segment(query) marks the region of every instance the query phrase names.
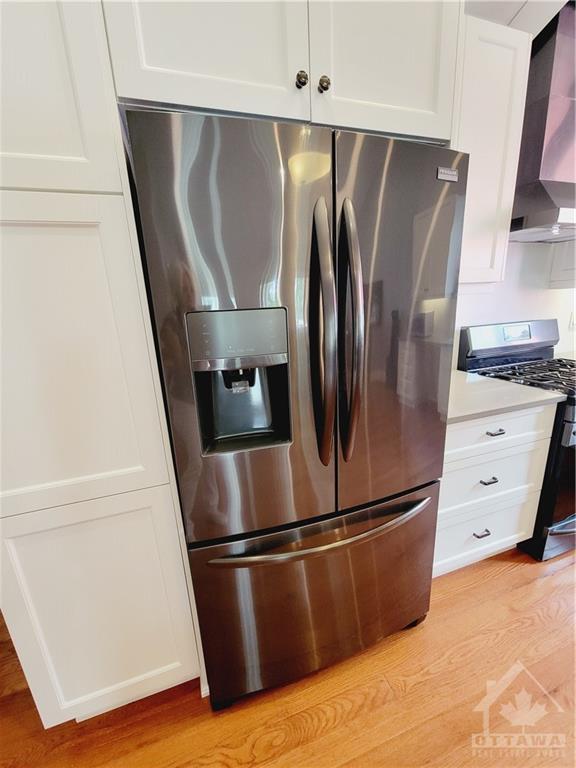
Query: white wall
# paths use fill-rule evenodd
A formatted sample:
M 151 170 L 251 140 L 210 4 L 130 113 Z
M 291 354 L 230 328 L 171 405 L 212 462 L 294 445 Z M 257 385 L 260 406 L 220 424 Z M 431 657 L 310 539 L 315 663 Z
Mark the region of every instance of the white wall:
M 575 333 L 574 320 L 576 291 L 572 288 L 548 288 L 553 253 L 553 249 L 574 249 L 574 243 L 565 243 L 552 246 L 544 243 L 510 243 L 504 281 L 499 283 L 467 285 L 460 284 L 456 320 L 456 341 L 461 326 L 525 320 L 557 318 L 559 326 L 560 338 L 556 355 L 575 359 Z M 453 359 L 456 366 L 456 354 Z

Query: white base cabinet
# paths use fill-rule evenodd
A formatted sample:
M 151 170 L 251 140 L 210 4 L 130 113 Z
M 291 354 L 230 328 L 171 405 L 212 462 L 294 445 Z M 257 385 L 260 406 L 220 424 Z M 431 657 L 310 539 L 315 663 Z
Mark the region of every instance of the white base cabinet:
M 460 282 L 467 283 L 503 281 L 522 130 L 531 46 L 531 34 L 466 15 L 465 20 L 455 102 L 455 116 L 451 146 L 455 149 L 470 153 L 470 158 L 463 231 Z
M 199 675 L 190 608 L 170 486 L 167 485 L 13 517 L 2 520 L 2 610 L 45 728 L 73 718 L 81 718 L 121 705 L 192 678 Z
M 433 574 L 437 576 L 505 550 L 530 537 L 533 530 L 546 464 L 556 409 L 556 405 L 545 405 L 452 423 L 447 429 L 444 472 L 441 484 Z

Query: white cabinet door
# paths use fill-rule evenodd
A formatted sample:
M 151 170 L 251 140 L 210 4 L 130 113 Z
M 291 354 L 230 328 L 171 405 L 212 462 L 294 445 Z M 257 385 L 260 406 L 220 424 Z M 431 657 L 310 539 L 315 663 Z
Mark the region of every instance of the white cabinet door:
M 23 192 L 0 192 L 0 223 L 2 286 L 1 322 L 2 332 L 1 400 L 2 410 L 2 515 L 10 515 L 155 485 L 169 481 L 134 261 L 123 200 L 118 196 Z
M 174 508 L 169 486 L 163 486 L 9 518 L 2 521 L 2 610 L 44 725 L 48 727 L 64 721 L 101 712 L 198 676 L 198 659 Z
M 453 148 L 470 153 L 470 157 L 463 233 L 460 282 L 487 282 L 503 280 L 520 147 L 532 37 L 527 33 L 472 17 L 466 17 L 463 45 L 463 59 L 457 91 Z
M 1 2 L 0 7 L 0 76 L 2 99 L 0 114 L 0 184 L 4 187 L 41 189 L 121 192 L 121 185 L 114 139 L 113 85 L 110 78 L 101 7 L 96 3 L 42 2 Z
M 393 133 L 449 139 L 451 128 L 460 2 L 370 2 L 309 0 L 312 118 L 313 122 Z M 330 88 L 321 94 L 318 87 L 321 76 L 329 76 Z
M 567 242 L 557 243 L 550 246 L 552 254 L 550 277 L 549 287 L 553 288 L 572 288 L 576 287 L 576 250 L 572 241 Z
M 309 69 L 307 3 L 302 1 L 240 2 L 160 2 L 103 0 L 116 89 L 118 97 L 171 103 L 215 110 L 227 110 L 310 120 L 309 85 L 298 90 L 295 83 L 297 71 Z

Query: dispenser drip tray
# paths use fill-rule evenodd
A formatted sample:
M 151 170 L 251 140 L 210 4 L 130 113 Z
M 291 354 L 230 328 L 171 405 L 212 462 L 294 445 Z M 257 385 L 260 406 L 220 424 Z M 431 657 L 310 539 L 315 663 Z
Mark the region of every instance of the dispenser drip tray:
M 290 441 L 290 430 L 288 388 L 288 364 L 227 371 L 195 372 L 194 377 L 204 453 L 222 452 L 252 449 Z

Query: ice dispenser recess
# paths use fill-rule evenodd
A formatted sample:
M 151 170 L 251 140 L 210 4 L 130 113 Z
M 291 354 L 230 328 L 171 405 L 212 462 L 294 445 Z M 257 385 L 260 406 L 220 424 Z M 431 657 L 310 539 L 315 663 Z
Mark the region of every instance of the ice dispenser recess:
M 266 309 L 192 312 L 186 315 L 188 341 L 202 441 L 203 453 L 211 453 L 251 449 L 291 441 L 289 398 L 288 346 L 286 312 L 283 307 Z

